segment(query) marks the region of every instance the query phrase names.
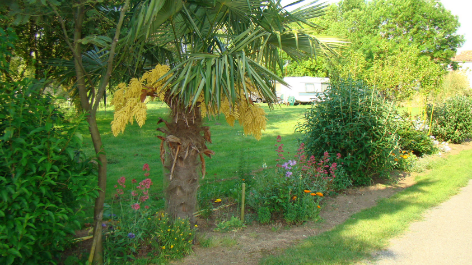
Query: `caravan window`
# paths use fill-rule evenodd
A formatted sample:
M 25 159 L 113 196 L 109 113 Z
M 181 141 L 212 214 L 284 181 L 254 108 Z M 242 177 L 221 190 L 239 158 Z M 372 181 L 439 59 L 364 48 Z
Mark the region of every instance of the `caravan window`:
M 305 83 L 305 86 L 306 92 L 311 92 L 311 93 L 315 92 L 315 87 L 313 83 Z
M 330 84 L 328 83 L 322 83 L 322 92 L 324 92 L 329 88 Z

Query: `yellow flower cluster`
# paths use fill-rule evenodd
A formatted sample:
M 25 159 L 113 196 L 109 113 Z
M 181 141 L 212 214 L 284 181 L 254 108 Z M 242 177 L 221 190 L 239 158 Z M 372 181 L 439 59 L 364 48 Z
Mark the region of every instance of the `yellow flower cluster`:
M 244 98 L 239 99 L 235 104 L 231 104 L 228 99 L 223 100 L 220 106 L 219 112 L 224 114 L 227 122 L 230 126 L 234 126 L 236 120 L 243 126 L 245 135 L 253 135 L 257 140 L 261 139 L 263 129 L 265 132 L 267 120 L 265 111 L 259 106 L 248 103 L 248 99 Z M 210 115 L 216 115 L 218 112 L 217 110 L 202 103 L 201 108 L 202 118 Z
M 155 94 L 162 100 L 164 96 L 165 91 L 161 89 L 166 80 L 157 81 L 171 69 L 165 65 L 157 65 L 155 68 L 145 73 L 140 79 L 134 78 L 130 81 L 128 85 L 121 83 L 118 86 L 118 90 L 114 92 L 114 97 L 110 104 L 115 106 L 114 120 L 111 122 L 113 135 L 117 136 L 120 132 L 124 132 L 127 124 L 129 123 L 133 124 L 133 120 L 135 119 L 140 127 L 145 123 L 147 116 L 147 109 L 146 104 L 142 101 L 148 93 Z
M 406 151 L 399 151 L 399 155 L 397 155 L 401 158 L 406 159 L 410 157 L 411 154 L 412 156 L 412 152 L 410 153 L 409 153 Z M 395 153 L 393 151 L 390 155 L 394 157 L 394 161 L 397 162 L 400 160 L 397 158 Z
M 118 85 L 118 90 L 114 93 L 114 97 L 110 104 L 115 106 L 114 120 L 111 123 L 112 131 L 115 136 L 124 131 L 128 123 L 132 124 L 135 119 L 140 127 L 145 123 L 147 116 L 147 109 L 146 104 L 142 102 L 147 95 L 157 96 L 163 101 L 166 90 L 161 89 L 167 79 L 157 81 L 170 70 L 168 66 L 164 65 L 157 65 L 155 68 L 143 74 L 141 78 L 133 78 L 128 85 L 122 83 Z M 262 135 L 262 131 L 266 129 L 267 120 L 265 111 L 258 105 L 251 104 L 249 100 L 244 96 L 240 96 L 235 103 L 231 103 L 229 99 L 223 99 L 219 107 L 212 105 L 209 106 L 205 104 L 203 94 L 201 94 L 197 101 L 201 103 L 200 108 L 202 117 L 212 116 L 222 112 L 225 116 L 226 120 L 229 125 L 233 126 L 237 119 L 243 128 L 246 135 L 252 135 L 259 141 Z

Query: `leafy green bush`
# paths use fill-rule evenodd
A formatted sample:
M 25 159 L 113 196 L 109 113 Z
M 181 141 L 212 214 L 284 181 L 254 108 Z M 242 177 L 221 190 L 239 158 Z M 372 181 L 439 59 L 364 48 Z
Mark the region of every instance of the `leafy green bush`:
M 449 141 L 456 144 L 461 143 L 472 135 L 472 102 L 467 96 L 459 95 L 449 99 L 442 104 L 433 108 L 432 104 L 427 106 L 428 121 L 430 120 L 432 114 L 432 125 L 430 123 L 432 135 L 444 141 Z
M 53 98 L 49 95 L 42 95 L 36 86 L 41 84 L 24 80 L 17 83 L 2 83 L 0 98 L 0 148 L 1 152 L 0 171 L 0 264 L 35 264 L 54 263 L 57 254 L 66 247 L 76 229 L 81 228 L 76 216 L 81 203 L 89 203 L 97 194 L 93 173 L 93 165 L 81 150 L 83 139 L 77 131 L 83 118 L 69 123 L 64 121 L 63 113 L 55 106 Z
M 361 82 L 348 79 L 333 83 L 331 89 L 325 93 L 326 100 L 319 102 L 305 113 L 305 122 L 299 124 L 297 130 L 304 134 L 302 141 L 308 154 L 319 158 L 325 151 L 332 155 L 340 153 L 342 157 L 340 161 L 355 185 L 364 185 L 369 184 L 373 175 L 386 172 L 393 167 L 392 159 L 389 155 L 399 142 L 396 137 L 397 125 L 395 118 L 396 114 L 393 104 L 383 99 L 379 93 L 370 89 Z
M 430 155 L 435 153 L 439 150 L 434 144 L 432 138 L 428 136 L 426 132 L 418 128 L 415 128 L 415 123 L 406 115 L 399 120 L 399 129 L 397 130 L 397 134 L 399 137 L 399 145 L 401 150 L 412 151 L 415 155 L 420 157 L 426 155 Z

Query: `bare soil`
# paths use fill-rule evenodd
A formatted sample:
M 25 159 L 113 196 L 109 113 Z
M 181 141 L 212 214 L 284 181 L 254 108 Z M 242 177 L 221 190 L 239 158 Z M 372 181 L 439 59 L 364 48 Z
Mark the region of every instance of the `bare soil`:
M 370 186 L 350 189 L 339 195 L 325 198 L 322 203 L 321 220 L 315 222 L 311 222 L 298 226 L 287 227 L 280 223 L 276 223 L 269 225 L 260 225 L 254 224 L 241 230 L 224 233 L 212 231 L 215 227 L 212 221 L 202 219 L 198 220 L 200 235 L 214 242 L 220 242 L 219 246 L 205 247 L 199 244 L 195 245 L 192 254 L 180 260 L 172 262 L 171 264 L 187 265 L 232 264 L 258 264 L 263 256 L 280 254 L 282 250 L 298 243 L 306 237 L 320 234 L 333 228 L 337 225 L 342 223 L 352 215 L 364 209 L 375 206 L 378 200 L 389 197 L 406 188 L 415 184 L 415 177 L 419 174 L 400 172 L 392 172 L 391 180 L 375 180 L 374 184 Z M 443 157 L 456 154 L 463 150 L 472 148 L 470 142 L 459 145 L 450 144 L 451 151 L 441 156 Z

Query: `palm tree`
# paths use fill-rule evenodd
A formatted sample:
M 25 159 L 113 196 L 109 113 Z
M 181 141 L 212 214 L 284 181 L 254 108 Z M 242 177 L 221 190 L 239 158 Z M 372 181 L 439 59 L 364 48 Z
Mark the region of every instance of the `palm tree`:
M 147 44 L 153 46 L 153 53 L 147 53 L 148 57 L 161 64 L 170 65 L 170 70 L 156 82 L 148 81 L 146 85 L 142 85 L 142 92 L 139 97 L 142 103 L 146 96 L 159 96 L 172 109 L 168 121 L 159 120 L 164 126 L 157 129 L 165 135 L 160 137 L 161 141 L 160 153 L 162 162 L 166 170 L 166 204 L 168 213 L 174 218 L 189 218 L 193 223 L 197 202 L 197 194 L 200 166 L 203 176 L 205 172 L 205 155 L 210 157 L 213 153 L 205 144 L 212 141 L 209 128 L 202 125 L 202 107 L 206 113 L 213 114 L 221 113 L 223 105 L 229 106 L 230 112 L 242 107 L 251 109 L 252 105 L 247 96 L 251 93 L 257 93 L 271 105 L 276 101 L 274 85 L 276 81 L 286 84 L 275 72 L 283 69 L 283 63 L 280 52 L 284 52 L 293 59 L 297 60 L 322 54 L 333 54 L 335 48 L 339 43 L 334 40 L 324 42 L 310 34 L 316 26 L 309 19 L 321 16 L 326 5 L 315 1 L 289 12 L 281 5 L 280 1 L 240 0 L 181 0 L 179 1 L 165 1 L 160 12 L 170 15 L 150 33 Z M 123 130 L 132 113 L 131 108 L 121 112 L 126 118 L 116 114 L 114 128 L 115 134 Z M 256 128 L 245 128 L 257 136 L 262 126 L 256 123 L 248 125 Z M 134 97 L 133 102 L 139 102 Z

